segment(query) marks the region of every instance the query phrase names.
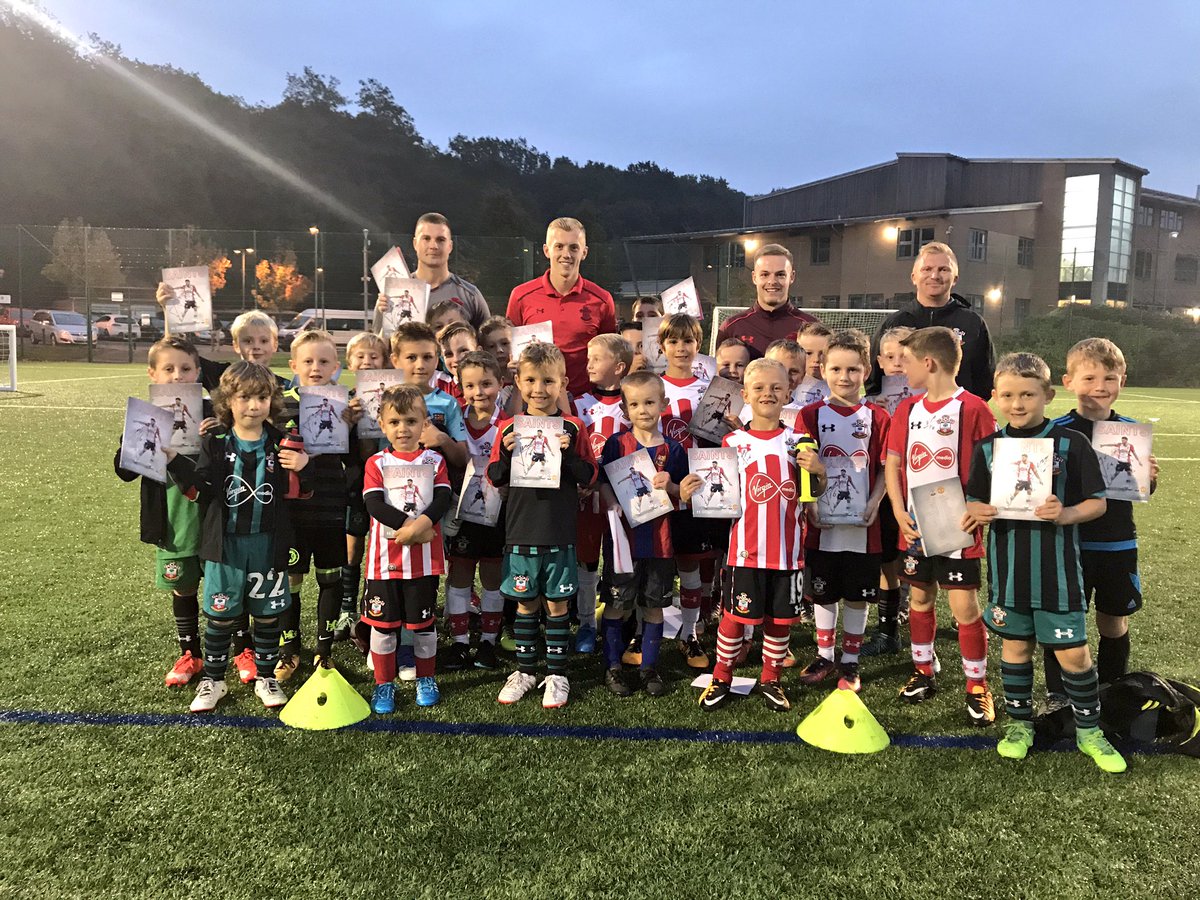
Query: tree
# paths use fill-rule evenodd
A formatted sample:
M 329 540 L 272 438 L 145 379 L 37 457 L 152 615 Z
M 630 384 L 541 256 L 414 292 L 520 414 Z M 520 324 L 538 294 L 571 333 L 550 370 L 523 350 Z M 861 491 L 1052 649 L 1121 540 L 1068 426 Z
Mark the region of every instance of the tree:
M 251 292 L 259 309 L 277 311 L 299 309 L 312 291 L 312 283 L 306 276 L 299 274 L 295 252 L 289 247 L 279 246 L 271 259 L 260 260 L 255 267 L 257 287 Z
M 382 124 L 389 130 L 413 143 L 420 143 L 421 139 L 415 128 L 412 117 L 395 99 L 391 89 L 374 78 L 360 80 L 357 103 L 365 115 L 369 116 Z
M 69 291 L 82 291 L 85 285 L 92 289 L 121 287 L 124 283 L 121 257 L 104 230 L 89 228 L 80 218 L 73 220 L 63 219 L 57 227 L 52 241 L 51 260 L 42 270 L 43 277 L 62 285 Z
M 173 256 L 170 262 L 171 266 L 193 266 L 206 265 L 209 270 L 210 289 L 214 293 L 227 285 L 227 273 L 232 264 L 227 252 L 203 238 L 193 226 L 185 226 L 182 238 L 173 235 L 171 246 Z
M 342 108 L 348 103 L 347 98 L 338 90 L 340 82 L 336 77 L 319 75 L 310 66 L 305 66 L 302 75 L 287 74 L 283 99 L 284 103 L 293 103 L 306 108 L 322 108 L 332 111 Z
M 550 157 L 529 145 L 524 138 L 513 140 L 493 137 L 471 138 L 458 134 L 449 141 L 449 153 L 471 166 L 494 166 L 509 169 L 521 175 L 531 175 L 550 170 Z

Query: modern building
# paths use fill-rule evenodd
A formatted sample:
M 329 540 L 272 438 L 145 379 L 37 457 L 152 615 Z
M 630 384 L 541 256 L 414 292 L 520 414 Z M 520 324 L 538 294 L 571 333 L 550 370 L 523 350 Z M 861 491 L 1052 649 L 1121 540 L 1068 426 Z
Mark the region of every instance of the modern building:
M 969 298 L 996 331 L 1020 326 L 1025 318 L 1069 302 L 1185 309 L 1200 307 L 1196 265 L 1200 255 L 1200 201 L 1141 188 L 1147 170 L 1117 159 L 970 159 L 940 153 L 902 153 L 893 161 L 746 199 L 742 227 L 716 231 L 640 236 L 629 241 L 638 244 L 688 244 L 691 273 L 703 298 L 715 305 L 744 305 L 754 297 L 746 262 L 763 243 L 781 243 L 794 253 L 797 274 L 792 301 L 803 307 L 889 308 L 913 296 L 909 274 L 918 248 L 935 239 L 951 245 L 960 263 L 960 279 L 955 291 Z

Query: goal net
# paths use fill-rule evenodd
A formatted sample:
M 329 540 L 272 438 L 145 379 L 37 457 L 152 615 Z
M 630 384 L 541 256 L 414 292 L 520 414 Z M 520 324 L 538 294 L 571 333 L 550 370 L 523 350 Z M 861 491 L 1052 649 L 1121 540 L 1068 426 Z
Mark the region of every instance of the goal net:
M 872 336 L 881 323 L 896 310 L 888 309 L 799 308 L 799 311 L 812 316 L 833 330 L 855 327 L 864 331 L 868 336 Z M 712 312 L 712 333 L 710 339 L 710 354 L 715 356 L 718 333 L 728 319 L 746 311 L 750 307 L 715 307 Z
M 16 391 L 16 375 L 17 341 L 15 326 L 9 325 L 0 326 L 0 390 L 9 391 Z

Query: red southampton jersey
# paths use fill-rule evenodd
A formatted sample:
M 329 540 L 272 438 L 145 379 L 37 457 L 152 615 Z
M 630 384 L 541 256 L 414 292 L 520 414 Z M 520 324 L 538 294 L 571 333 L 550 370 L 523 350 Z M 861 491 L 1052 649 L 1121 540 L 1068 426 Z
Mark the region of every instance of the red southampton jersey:
M 629 429 L 630 423 L 625 415 L 620 394 L 613 396 L 597 396 L 589 393 L 574 399 L 574 408 L 576 416 L 584 423 L 591 441 L 594 458 L 599 459 L 608 438 Z
M 736 448 L 742 480 L 741 493 L 743 513 L 740 519 L 733 521 L 726 565 L 786 571 L 803 569 L 804 510 L 799 500 L 798 467 L 789 447 L 798 437 L 790 430 L 783 427 L 770 431 L 737 430 L 726 436 L 721 445 Z
M 439 521 L 433 524 L 434 537 L 429 543 L 407 546 L 385 537 L 386 527 L 372 517 L 369 532 L 366 578 L 371 580 L 410 579 L 431 575 L 443 575 L 445 570 L 442 535 Z M 372 455 L 365 464 L 363 496 L 375 491 L 386 493 L 383 476 L 383 468 L 396 465 L 427 465 L 435 468 L 434 490 L 451 488 L 443 456 L 431 449 L 422 449 L 409 453 L 388 450 Z M 417 510 L 414 516 L 429 505 L 433 497 L 415 498 Z

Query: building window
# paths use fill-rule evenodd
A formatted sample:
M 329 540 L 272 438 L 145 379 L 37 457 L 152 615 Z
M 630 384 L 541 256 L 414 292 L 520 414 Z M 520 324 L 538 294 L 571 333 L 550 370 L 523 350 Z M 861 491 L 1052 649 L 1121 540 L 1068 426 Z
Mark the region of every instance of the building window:
M 706 269 L 715 269 L 721 265 L 721 247 L 716 244 L 707 244 L 702 247 L 702 263 Z
M 915 292 L 906 292 L 902 293 L 897 293 L 893 295 L 893 305 L 896 309 L 903 304 L 906 303 L 915 301 L 916 297 Z
M 979 229 L 970 229 L 969 242 L 969 259 L 972 261 L 981 262 L 986 261 L 987 255 L 987 231 Z
M 1034 238 L 1018 237 L 1017 262 L 1018 266 L 1029 268 L 1033 267 L 1034 242 Z
M 1160 214 L 1160 229 L 1171 231 L 1182 231 L 1183 219 L 1182 214 L 1175 211 L 1163 209 Z
M 740 242 L 733 242 L 731 245 L 731 267 L 735 269 L 738 268 L 744 268 L 746 264 L 746 253 L 744 244 Z
M 973 311 L 982 314 L 984 307 L 984 299 L 983 295 L 977 294 L 967 294 L 963 296 L 970 304 Z
M 1137 213 L 1136 224 L 1139 226 L 1153 226 L 1154 222 L 1154 208 L 1144 205 L 1139 204 L 1137 208 Z
M 1093 275 L 1099 202 L 1100 174 L 1069 176 L 1065 182 L 1060 267 L 1060 300 L 1072 296 L 1077 300 L 1086 296 L 1090 299 L 1090 285 Z
M 835 309 L 840 308 L 840 295 L 826 295 L 821 298 L 821 307 L 827 309 Z
M 848 297 L 848 307 L 851 309 L 866 309 L 865 294 L 850 294 Z
M 921 247 L 933 241 L 934 237 L 934 229 L 930 227 L 901 229 L 897 233 L 897 259 L 904 259 L 915 258 Z
M 827 265 L 830 261 L 831 237 L 826 235 L 824 236 L 813 236 L 810 241 L 810 263 L 813 265 Z
M 1015 301 L 1014 314 L 1014 327 L 1020 329 L 1028 318 L 1032 303 L 1031 299 L 1027 298 L 1017 298 Z
M 1147 250 L 1137 250 L 1135 253 L 1134 274 L 1137 279 L 1144 280 L 1150 278 L 1152 273 L 1153 256 L 1151 252 Z
M 1192 284 L 1197 283 L 1198 270 L 1200 270 L 1200 261 L 1196 256 L 1181 255 L 1177 255 L 1175 261 L 1175 274 L 1174 279 L 1176 282 Z

